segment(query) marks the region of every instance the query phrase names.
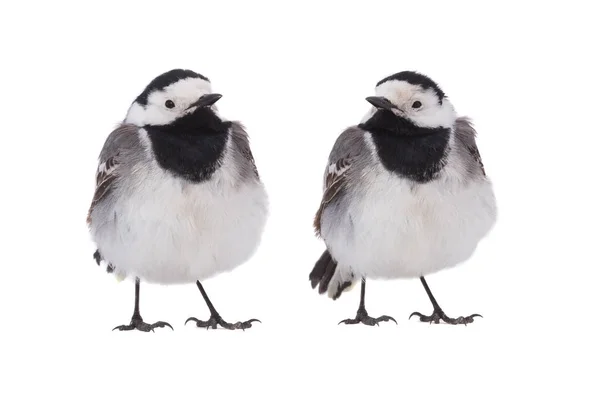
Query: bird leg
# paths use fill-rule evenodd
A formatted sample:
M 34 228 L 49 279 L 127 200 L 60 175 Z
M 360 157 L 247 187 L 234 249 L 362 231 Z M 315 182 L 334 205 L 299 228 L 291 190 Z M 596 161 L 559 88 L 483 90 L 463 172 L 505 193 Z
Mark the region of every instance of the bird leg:
M 243 322 L 237 322 L 232 324 L 224 321 L 217 311 L 208 297 L 204 289 L 199 281 L 197 281 L 197 285 L 209 309 L 210 313 L 210 317 L 207 321 L 203 321 L 193 317 L 188 318 L 185 322 L 186 325 L 190 321 L 195 321 L 198 328 L 199 327 L 203 327 L 215 329 L 219 326 L 231 330 L 240 329 L 244 330 L 252 327 L 252 322 L 262 322 L 257 319 L 251 319 L 247 321 Z
M 366 281 L 363 277 L 361 284 L 361 295 L 360 302 L 356 317 L 353 319 L 346 319 L 339 322 L 338 325 L 343 323 L 346 324 L 356 324 L 360 323 L 371 326 L 377 325 L 381 322 L 393 321 L 397 324 L 396 320 L 389 316 L 384 315 L 377 318 L 373 318 L 369 316 L 366 310 L 365 305 L 365 295 Z
M 159 321 L 153 324 L 148 324 L 144 322 L 140 314 L 139 309 L 139 301 L 140 283 L 139 278 L 136 278 L 135 283 L 135 303 L 134 312 L 131 321 L 129 325 L 121 325 L 114 328 L 113 331 L 116 330 L 122 331 L 137 330 L 145 332 L 154 332 L 154 328 L 159 328 L 167 326 L 173 330 L 173 327 L 169 323 L 165 322 Z
M 416 315 L 419 317 L 421 322 L 427 322 L 432 323 L 439 324 L 441 320 L 448 324 L 456 325 L 459 324 L 465 324 L 465 326 L 470 323 L 474 322 L 474 317 L 483 317 L 479 314 L 474 314 L 465 317 L 461 316 L 456 318 L 451 318 L 446 315 L 437 302 L 428 286 L 427 282 L 425 280 L 423 276 L 420 279 L 433 306 L 434 310 L 432 314 L 428 316 L 426 316 L 418 312 L 413 312 L 409 317 L 409 319 Z

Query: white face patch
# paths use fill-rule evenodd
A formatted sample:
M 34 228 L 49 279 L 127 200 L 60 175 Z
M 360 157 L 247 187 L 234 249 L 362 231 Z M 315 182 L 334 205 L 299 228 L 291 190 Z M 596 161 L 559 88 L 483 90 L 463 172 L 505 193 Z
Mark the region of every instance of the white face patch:
M 145 106 L 135 102 L 131 106 L 125 119 L 125 123 L 131 123 L 139 126 L 148 125 L 165 125 L 172 122 L 186 113 L 187 107 L 204 95 L 212 93 L 210 82 L 200 78 L 186 78 L 178 81 L 166 87 L 162 90 L 158 90 L 151 93 L 148 97 L 148 102 Z M 176 105 L 172 108 L 168 108 L 165 104 L 169 100 Z
M 406 117 L 418 126 L 433 128 L 439 127 L 452 128 L 456 119 L 456 114 L 453 106 L 445 97 L 441 105 L 434 89 L 423 90 L 420 86 L 411 84 L 405 81 L 391 80 L 383 83 L 376 88 L 375 92 L 377 96 L 385 97 L 400 109 L 392 111 L 400 116 Z M 419 107 L 412 107 L 417 101 L 421 103 Z

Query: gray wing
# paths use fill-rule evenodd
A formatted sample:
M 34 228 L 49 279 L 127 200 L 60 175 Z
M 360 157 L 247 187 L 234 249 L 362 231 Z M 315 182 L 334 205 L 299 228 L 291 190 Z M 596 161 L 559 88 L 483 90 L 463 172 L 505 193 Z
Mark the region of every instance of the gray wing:
M 460 145 L 459 147 L 460 155 L 467 167 L 468 172 L 473 175 L 487 176 L 486 175 L 484 167 L 476 142 L 477 133 L 472 124 L 471 120 L 466 117 L 461 117 L 456 120 L 454 127 L 455 135 Z
M 87 223 L 91 225 L 92 219 L 92 213 L 97 204 L 113 191 L 118 178 L 122 175 L 123 169 L 123 165 L 129 161 L 131 153 L 142 149 L 138 133 L 138 127 L 131 124 L 121 124 L 109 135 L 105 142 L 100 154 L 98 167 L 96 173 L 96 187 L 92 201 L 88 212 Z
M 232 122 L 231 132 L 233 156 L 239 169 L 242 180 L 254 179 L 259 180 L 259 174 L 250 148 L 249 139 L 244 126 L 239 122 Z
M 317 235 L 321 235 L 321 219 L 324 209 L 345 190 L 350 186 L 351 179 L 349 179 L 360 166 L 360 160 L 364 158 L 366 148 L 364 140 L 364 131 L 359 128 L 354 126 L 349 128 L 340 135 L 334 145 L 330 154 L 328 164 L 324 174 L 324 190 L 321 203 L 314 219 L 314 227 Z

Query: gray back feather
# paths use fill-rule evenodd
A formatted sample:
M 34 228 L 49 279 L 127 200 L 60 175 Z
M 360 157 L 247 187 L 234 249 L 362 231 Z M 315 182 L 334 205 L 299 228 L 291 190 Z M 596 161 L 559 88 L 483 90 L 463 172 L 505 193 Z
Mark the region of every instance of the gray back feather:
M 96 188 L 88 214 L 87 224 L 92 224 L 93 220 L 93 214 L 102 214 L 102 209 L 108 210 L 110 205 L 115 199 L 115 194 L 123 185 L 123 177 L 128 176 L 131 170 L 138 164 L 147 157 L 138 134 L 139 127 L 131 124 L 121 124 L 108 136 L 100 153 L 99 158 L 99 163 L 96 175 Z
M 472 177 L 485 176 L 485 171 L 479 151 L 476 142 L 477 133 L 468 117 L 458 117 L 454 126 L 454 132 L 457 146 L 456 147 L 459 157 L 465 165 L 467 174 Z
M 355 126 L 345 130 L 337 139 L 330 153 L 328 164 L 325 170 L 324 177 L 324 192 L 320 206 L 316 213 L 313 224 L 317 235 L 321 235 L 321 225 L 324 213 L 335 213 L 340 210 L 346 208 L 348 200 L 344 194 L 356 189 L 360 189 L 364 168 L 374 161 L 373 160 L 365 142 L 365 131 Z
M 259 176 L 252 153 L 250 148 L 249 139 L 244 127 L 240 122 L 232 122 L 230 133 L 231 137 L 231 145 L 232 155 L 237 166 L 238 166 L 240 178 L 243 182 L 250 180 L 259 180 Z
M 356 182 L 359 180 L 351 178 L 359 178 L 365 166 L 372 161 L 371 154 L 366 145 L 365 140 L 365 131 L 355 125 L 346 129 L 337 139 L 330 153 L 327 167 L 325 171 L 324 180 L 326 186 L 329 165 L 340 162 L 343 160 L 353 166 L 347 171 L 351 182 Z
M 105 162 L 112 157 L 118 157 L 122 159 L 121 155 L 130 154 L 142 150 L 142 148 L 138 133 L 139 127 L 132 124 L 120 124 L 107 138 L 100 153 L 99 160 L 99 165 Z
M 361 152 L 365 150 L 364 134 L 365 134 L 364 130 L 356 126 L 351 126 L 339 135 L 330 153 L 329 162 L 332 163 L 342 158 L 350 156 L 352 158 L 358 156 Z

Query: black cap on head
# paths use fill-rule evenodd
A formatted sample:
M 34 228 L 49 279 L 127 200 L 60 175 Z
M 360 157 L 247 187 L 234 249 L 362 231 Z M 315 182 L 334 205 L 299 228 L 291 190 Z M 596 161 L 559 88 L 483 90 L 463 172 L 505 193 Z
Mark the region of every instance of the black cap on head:
M 445 94 L 434 81 L 427 76 L 413 71 L 403 71 L 398 73 L 391 75 L 385 78 L 378 82 L 376 86 L 378 86 L 385 82 L 392 80 L 406 81 L 411 84 L 420 86 L 424 89 L 433 89 L 437 96 L 441 105 Z
M 191 70 L 183 69 L 174 69 L 158 76 L 151 81 L 140 95 L 137 97 L 135 101 L 143 105 L 147 104 L 149 94 L 157 90 L 160 90 L 182 79 L 189 78 L 199 78 L 204 80 L 210 82 L 208 78 Z

